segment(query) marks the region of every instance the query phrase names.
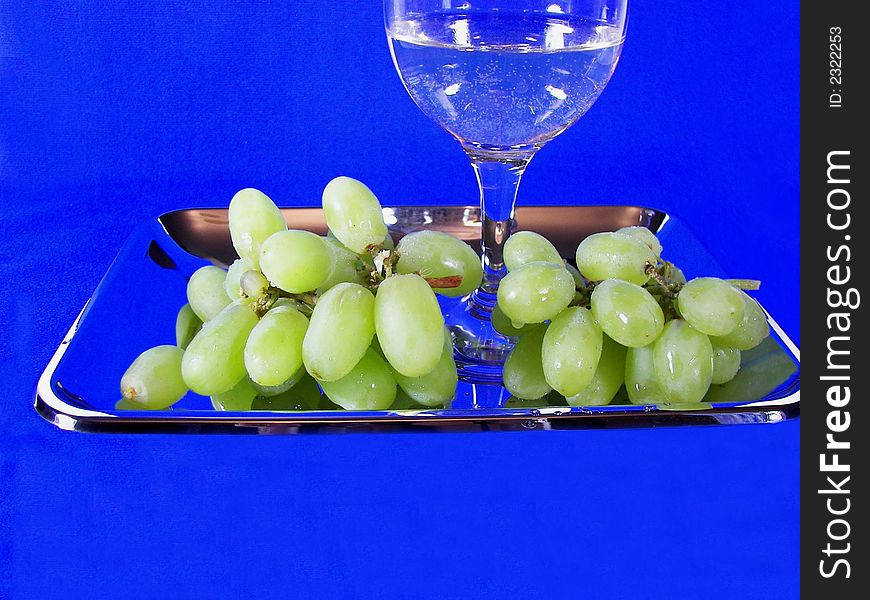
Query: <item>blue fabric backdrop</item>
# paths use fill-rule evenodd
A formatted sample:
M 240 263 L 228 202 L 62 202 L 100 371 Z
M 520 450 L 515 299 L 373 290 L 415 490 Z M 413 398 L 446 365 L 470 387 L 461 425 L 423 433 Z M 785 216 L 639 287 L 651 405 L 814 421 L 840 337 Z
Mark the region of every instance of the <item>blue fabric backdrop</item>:
M 29 406 L 37 376 L 135 223 L 181 206 L 225 205 L 240 187 L 259 187 L 282 204 L 317 203 L 324 183 L 341 173 L 365 179 L 386 203 L 476 202 L 475 180 L 458 145 L 423 116 L 407 96 L 389 62 L 379 1 L 283 2 L 163 0 L 46 2 L 10 0 L 0 3 L 0 380 L 0 598 L 398 597 L 793 598 L 798 584 L 798 425 L 481 435 L 408 435 L 266 438 L 94 436 L 61 432 L 42 422 Z M 798 342 L 798 3 L 794 1 L 695 3 L 633 1 L 625 52 L 612 82 L 587 116 L 536 156 L 520 190 L 520 203 L 641 203 L 681 215 L 733 275 L 764 280 L 759 298 Z

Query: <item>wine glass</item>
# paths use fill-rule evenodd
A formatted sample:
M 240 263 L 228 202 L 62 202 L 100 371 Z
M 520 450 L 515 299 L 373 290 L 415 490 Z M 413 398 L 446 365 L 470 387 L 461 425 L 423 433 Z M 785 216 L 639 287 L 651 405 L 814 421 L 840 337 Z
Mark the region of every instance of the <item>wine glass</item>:
M 394 64 L 409 94 L 422 111 L 459 141 L 474 169 L 480 189 L 484 278 L 479 289 L 454 307 L 445 308 L 445 320 L 452 331 L 458 352 L 474 374 L 484 379 L 498 379 L 497 370 L 512 346 L 512 340 L 494 331 L 490 320 L 499 281 L 506 274 L 502 250 L 513 226 L 514 206 L 520 180 L 530 160 L 543 145 L 569 127 L 591 107 L 610 79 L 620 55 L 627 23 L 627 0 L 384 0 L 386 31 Z

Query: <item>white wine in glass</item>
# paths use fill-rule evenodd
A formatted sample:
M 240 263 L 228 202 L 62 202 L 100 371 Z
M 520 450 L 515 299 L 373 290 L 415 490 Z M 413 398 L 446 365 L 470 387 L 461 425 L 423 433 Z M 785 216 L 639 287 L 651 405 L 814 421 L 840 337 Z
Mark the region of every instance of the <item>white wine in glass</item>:
M 483 372 L 502 363 L 512 342 L 494 331 L 489 320 L 499 281 L 505 274 L 501 250 L 511 231 L 516 195 L 522 174 L 535 152 L 586 113 L 606 86 L 618 62 L 624 40 L 627 18 L 627 0 L 385 0 L 385 22 L 393 61 L 408 92 L 422 111 L 456 138 L 469 156 L 480 186 L 484 280 L 480 289 L 446 314 L 459 354 L 470 363 L 478 363 Z

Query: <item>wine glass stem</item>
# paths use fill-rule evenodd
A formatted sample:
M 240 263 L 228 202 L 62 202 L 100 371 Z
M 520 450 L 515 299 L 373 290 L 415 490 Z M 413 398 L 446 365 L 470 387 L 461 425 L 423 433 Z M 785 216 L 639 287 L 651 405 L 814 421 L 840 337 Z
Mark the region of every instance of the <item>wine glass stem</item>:
M 484 273 L 483 281 L 475 296 L 478 303 L 491 309 L 499 282 L 507 272 L 504 265 L 503 250 L 504 245 L 512 231 L 516 196 L 522 176 L 533 155 L 529 154 L 514 157 L 498 159 L 471 155 L 472 163 L 479 184 L 482 221 L 482 231 L 481 244 Z

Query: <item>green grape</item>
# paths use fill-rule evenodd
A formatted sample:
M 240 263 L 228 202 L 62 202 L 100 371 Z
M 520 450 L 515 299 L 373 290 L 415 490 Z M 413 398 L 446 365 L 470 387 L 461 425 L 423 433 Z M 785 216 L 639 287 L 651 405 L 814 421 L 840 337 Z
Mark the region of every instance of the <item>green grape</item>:
M 588 309 L 580 307 L 569 307 L 553 319 L 546 331 L 542 346 L 542 364 L 546 381 L 555 390 L 566 397 L 576 395 L 592 382 L 602 350 L 603 337 L 600 327 L 596 324 L 592 313 Z
M 388 408 L 392 411 L 405 410 L 419 410 L 422 406 L 416 402 L 400 387 L 397 390 L 396 398 L 392 405 Z
M 323 192 L 322 203 L 324 213 L 329 229 L 344 246 L 358 254 L 364 253 L 369 245 L 383 243 L 388 233 L 383 220 L 382 208 L 375 195 L 361 182 L 348 177 L 337 177 L 328 183 Z
M 391 235 L 388 230 L 381 244 L 382 248 L 391 250 L 395 248 L 395 243 Z M 333 232 L 328 228 L 325 237 L 328 241 L 335 242 L 340 245 L 344 248 L 345 247 L 338 239 Z M 359 254 L 365 255 L 369 255 L 367 251 Z
M 743 302 L 743 317 L 735 329 L 729 333 L 722 336 L 717 336 L 714 341 L 719 345 L 731 347 L 741 350 L 749 350 L 760 344 L 769 334 L 769 325 L 764 311 L 758 302 L 744 292 L 740 291 Z
M 259 268 L 261 245 L 273 234 L 288 228 L 280 211 L 266 195 L 256 189 L 248 188 L 237 192 L 229 204 L 229 228 L 233 245 L 239 256 L 250 264 L 252 268 Z
M 741 351 L 738 349 L 719 345 L 715 340 L 711 339 L 713 355 L 713 360 L 712 383 L 719 385 L 729 382 L 735 377 L 740 368 L 741 362 Z
M 187 386 L 182 378 L 181 365 L 184 351 L 175 346 L 162 345 L 146 350 L 137 357 L 124 373 L 120 382 L 120 391 L 126 406 L 155 410 L 167 408 L 181 399 L 187 392 Z
M 501 407 L 505 409 L 511 408 L 518 409 L 529 409 L 545 407 L 547 408 L 560 407 L 567 407 L 564 396 L 554 391 L 552 391 L 539 398 L 535 399 L 524 399 L 513 396 L 508 397 L 503 403 Z M 567 408 L 564 412 L 568 412 Z
M 250 381 L 252 385 L 257 391 L 259 395 L 266 396 L 273 396 L 281 394 L 285 392 L 294 386 L 304 377 L 308 374 L 303 364 L 297 371 L 286 380 L 278 385 L 270 386 L 261 385 L 252 380 Z
M 418 377 L 432 371 L 436 366 L 443 352 L 442 335 L 444 321 L 436 297 L 424 279 L 418 275 L 409 274 L 391 276 L 381 283 L 377 291 L 375 302 L 375 323 L 378 340 L 387 359 L 395 370 L 408 377 Z
M 249 334 L 258 321 L 257 317 L 248 305 L 237 300 L 228 306 L 210 321 L 206 322 L 185 350 L 182 362 L 182 374 L 185 382 L 189 388 L 198 394 L 206 396 L 221 394 L 233 388 L 246 374 L 244 358 L 244 349 Z
M 229 267 L 227 271 L 224 286 L 226 293 L 231 300 L 236 300 L 242 297 L 240 277 L 246 272 L 254 269 L 253 265 L 248 261 L 244 259 L 236 259 Z
M 320 395 L 320 400 L 317 406 L 317 409 L 323 411 L 335 411 L 341 409 L 341 407 L 335 403 L 331 401 L 327 395 L 324 393 Z
M 641 347 L 653 342 L 661 334 L 665 321 L 663 311 L 661 307 L 647 290 L 637 285 L 618 279 L 607 279 L 596 285 L 591 297 L 591 310 L 604 332 L 619 343 L 628 347 Z
M 429 407 L 442 406 L 450 401 L 454 396 L 458 380 L 456 365 L 453 353 L 452 339 L 449 332 L 445 327 L 444 332 L 444 345 L 441 356 L 435 368 L 427 374 L 417 377 L 407 377 L 398 372 L 394 372 L 395 379 L 402 390 L 418 404 Z
M 310 315 L 311 311 L 311 307 L 299 299 L 286 297 L 280 297 L 274 301 L 270 308 L 271 309 L 277 308 L 283 306 L 294 308 L 304 314 Z
M 653 344 L 643 347 L 629 348 L 626 356 L 625 387 L 631 403 L 638 405 L 654 405 L 663 402 L 665 397 L 655 371 L 654 360 Z
M 591 381 L 585 388 L 575 395 L 565 398 L 569 406 L 599 406 L 609 404 L 617 394 L 624 381 L 626 360 L 626 348 L 604 335 L 601 354 L 595 373 Z
M 431 230 L 412 232 L 401 239 L 396 249 L 400 258 L 396 265 L 397 272 L 403 274 L 418 273 L 427 278 L 437 278 L 459 276 L 463 279 L 458 287 L 434 289 L 436 293 L 450 297 L 464 296 L 472 292 L 480 285 L 483 274 L 480 258 L 469 245 L 455 237 L 443 232 Z
M 330 382 L 320 381 L 324 392 L 332 402 L 347 410 L 383 410 L 389 408 L 394 402 L 397 392 L 397 384 L 390 368 L 384 360 L 372 349 L 368 349 L 363 357 L 353 368 L 350 372 L 340 379 Z
M 531 231 L 520 231 L 511 235 L 505 243 L 503 250 L 504 264 L 508 271 L 512 271 L 526 264 L 533 262 L 543 262 L 564 265 L 562 257 L 551 242 L 541 235 Z
M 303 340 L 309 325 L 308 319 L 296 309 L 287 306 L 270 309 L 251 330 L 244 349 L 244 365 L 251 380 L 258 385 L 270 387 L 282 385 L 302 368 L 302 353 Z
M 320 297 L 315 305 L 308 330 L 302 344 L 302 355 L 307 371 L 319 381 L 335 381 L 347 375 L 365 354 L 375 333 L 375 298 L 369 290 L 355 283 L 339 283 Z
M 742 362 L 739 370 L 732 380 L 722 385 L 712 385 L 705 398 L 705 402 L 744 402 L 748 400 L 763 399 L 779 387 L 797 372 L 798 366 L 773 338 L 768 337 L 755 348 L 741 353 Z
M 378 355 L 386 361 L 387 360 L 379 341 L 377 335 L 372 337 L 370 346 Z
M 632 226 L 628 227 L 624 227 L 617 230 L 616 233 L 628 235 L 637 239 L 647 245 L 656 257 L 660 257 L 662 250 L 662 245 L 654 233 L 648 228 L 640 226 Z
M 491 315 L 491 321 L 495 330 L 503 335 L 507 336 L 518 337 L 524 335 L 533 328 L 540 327 L 541 323 L 533 323 L 525 324 L 519 327 L 515 327 L 511 320 L 506 316 L 497 303 L 493 308 Z
M 566 269 L 572 277 L 574 281 L 576 289 L 582 290 L 586 289 L 587 283 L 585 279 L 576 267 L 575 267 L 566 261 L 562 261 Z
M 252 410 L 263 411 L 294 411 L 315 410 L 319 408 L 321 400 L 321 392 L 315 380 L 303 370 L 302 375 L 297 383 L 279 394 L 269 396 L 259 395 L 255 398 L 252 404 Z
M 692 404 L 701 401 L 709 388 L 712 381 L 713 364 L 712 345 L 708 336 L 696 330 L 684 320 L 678 319 L 669 322 L 653 346 L 655 373 L 664 394 L 664 403 Z
M 176 337 L 176 344 L 180 349 L 185 349 L 202 326 L 202 322 L 199 318 L 193 311 L 189 304 L 184 304 L 177 314 L 175 331 Z
M 260 259 L 260 268 L 271 284 L 289 293 L 302 293 L 315 290 L 327 280 L 332 262 L 332 254 L 326 241 L 312 232 L 297 230 L 288 230 L 276 233 L 262 243 Z
M 151 409 L 144 405 L 143 405 L 122 398 L 115 402 L 114 409 L 122 411 L 129 411 L 131 410 L 136 411 L 159 410 L 163 409 Z
M 669 283 L 686 284 L 687 280 L 682 270 L 672 263 L 665 261 L 664 264 L 664 277 Z
M 641 286 L 648 281 L 649 276 L 646 270 L 649 265 L 656 265 L 657 258 L 651 249 L 643 242 L 634 237 L 619 233 L 605 232 L 591 235 L 583 240 L 579 245 L 576 252 L 576 261 L 578 269 L 585 278 L 594 281 L 599 281 L 612 278 L 621 279 Z
M 226 272 L 221 268 L 209 265 L 200 268 L 191 275 L 187 287 L 187 300 L 192 309 L 201 321 L 205 322 L 213 318 L 231 302 L 225 293 L 224 284 L 226 277 Z
M 255 270 L 249 270 L 241 275 L 240 280 L 240 289 L 245 297 L 257 299 L 262 296 L 269 289 L 269 282 L 263 274 Z
M 497 294 L 497 303 L 516 328 L 525 323 L 539 323 L 553 318 L 566 308 L 573 299 L 575 291 L 574 280 L 561 264 L 536 262 L 527 264 L 509 273 L 501 280 Z
M 257 396 L 258 391 L 245 376 L 238 383 L 229 390 L 225 392 L 213 395 L 210 398 L 213 408 L 218 411 L 241 412 L 251 410 L 253 402 Z
M 363 283 L 363 262 L 360 256 L 344 247 L 337 239 L 327 237 L 326 240 L 331 253 L 331 266 L 330 271 L 326 279 L 319 287 L 317 291 L 320 295 L 340 283 Z
M 547 382 L 542 365 L 542 345 L 547 329 L 543 326 L 533 329 L 518 340 L 505 361 L 503 371 L 503 379 L 504 387 L 515 397 L 526 400 L 535 400 L 541 398 L 553 390 Z
M 677 307 L 683 319 L 700 332 L 713 336 L 720 336 L 728 334 L 738 326 L 743 318 L 744 306 L 740 291 L 721 279 L 709 277 L 702 277 L 694 279 L 683 286 L 677 297 Z

